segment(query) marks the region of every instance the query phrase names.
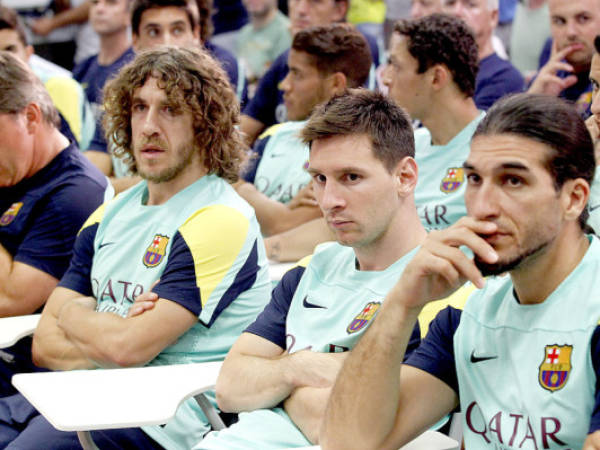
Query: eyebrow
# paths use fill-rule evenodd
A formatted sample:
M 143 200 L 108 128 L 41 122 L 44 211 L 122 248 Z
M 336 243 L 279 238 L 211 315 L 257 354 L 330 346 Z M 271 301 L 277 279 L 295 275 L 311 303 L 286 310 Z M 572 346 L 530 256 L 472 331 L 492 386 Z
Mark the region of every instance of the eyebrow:
M 507 162 L 509 163 L 504 163 L 500 165 L 500 168 L 504 169 L 519 170 L 529 171 L 529 168 L 523 164 L 519 162 Z M 464 163 L 463 164 L 463 168 L 469 170 L 477 170 L 474 166 L 467 162 L 466 162 Z

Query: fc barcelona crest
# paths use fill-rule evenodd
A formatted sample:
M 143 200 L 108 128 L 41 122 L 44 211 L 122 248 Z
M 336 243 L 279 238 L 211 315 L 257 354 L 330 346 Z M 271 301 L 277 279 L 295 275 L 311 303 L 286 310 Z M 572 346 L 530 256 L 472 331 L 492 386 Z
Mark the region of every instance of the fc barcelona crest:
M 544 358 L 539 368 L 539 382 L 542 387 L 552 392 L 562 389 L 565 385 L 568 379 L 569 374 L 572 368 L 571 363 L 572 345 L 564 345 L 560 346 L 556 345 L 546 345 Z
M 166 248 L 170 238 L 169 237 L 157 234 L 154 238 L 151 244 L 147 249 L 145 254 L 143 258 L 143 262 L 145 266 L 150 268 L 158 266 L 162 261 L 166 253 Z
M 348 326 L 346 332 L 350 334 L 357 332 L 364 328 L 373 318 L 381 305 L 381 302 L 369 302 L 364 308 L 352 321 Z
M 449 168 L 445 177 L 442 179 L 440 187 L 441 191 L 445 193 L 450 193 L 455 191 L 459 189 L 462 185 L 464 181 L 464 168 Z
M 21 208 L 22 208 L 23 204 L 22 202 L 16 202 L 18 203 L 13 203 L 9 208 L 0 218 L 0 226 L 6 226 L 10 224 L 14 220 L 18 213 Z

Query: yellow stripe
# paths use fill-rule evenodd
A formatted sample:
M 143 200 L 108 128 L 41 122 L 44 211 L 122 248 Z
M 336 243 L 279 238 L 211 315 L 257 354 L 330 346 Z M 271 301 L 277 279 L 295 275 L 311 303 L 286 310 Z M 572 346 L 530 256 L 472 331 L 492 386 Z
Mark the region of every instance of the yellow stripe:
M 435 317 L 437 313 L 448 306 L 452 306 L 458 309 L 463 309 L 467 299 L 475 289 L 475 286 L 471 283 L 464 285 L 450 296 L 443 299 L 431 302 L 425 305 L 418 318 L 421 332 L 421 337 L 424 337 L 427 333 L 430 323 Z
M 81 140 L 82 129 L 81 114 L 81 99 L 79 93 L 77 82 L 72 79 L 64 77 L 53 77 L 46 82 L 45 86 L 51 97 L 55 106 L 60 112 L 68 123 L 77 141 Z
M 102 204 L 91 214 L 80 229 L 78 234 L 86 228 L 95 224 L 100 223 L 104 215 L 105 209 L 105 205 L 107 204 Z
M 266 129 L 258 138 L 259 140 L 275 134 L 280 127 L 284 125 L 284 123 L 280 123 L 272 126 Z
M 215 288 L 220 284 L 236 261 L 247 237 L 249 222 L 247 218 L 237 210 L 223 205 L 213 205 L 197 211 L 180 227 L 179 231 L 191 252 L 194 261 L 197 285 L 200 289 L 202 306 L 207 302 Z M 245 262 L 241 261 L 240 267 Z

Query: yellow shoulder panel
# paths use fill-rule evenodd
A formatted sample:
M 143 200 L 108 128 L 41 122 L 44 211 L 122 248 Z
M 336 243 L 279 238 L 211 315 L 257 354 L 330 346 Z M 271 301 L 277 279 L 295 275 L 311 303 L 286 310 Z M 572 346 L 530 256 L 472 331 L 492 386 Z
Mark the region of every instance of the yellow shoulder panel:
M 259 135 L 258 139 L 263 139 L 276 133 L 277 131 L 284 123 L 280 123 L 273 125 L 265 130 L 261 135 Z
M 82 128 L 81 117 L 81 100 L 79 87 L 75 80 L 65 77 L 53 77 L 46 82 L 45 86 L 51 97 L 55 106 L 60 112 L 68 123 L 74 135 L 79 142 L 81 139 Z
M 440 311 L 448 306 L 452 306 L 458 309 L 463 309 L 467 299 L 475 289 L 475 287 L 472 283 L 468 283 L 446 298 L 431 302 L 425 305 L 418 318 L 421 332 L 421 337 L 424 337 L 427 333 L 430 323 Z
M 186 221 L 178 230 L 185 241 L 190 251 L 194 261 L 197 285 L 200 289 L 202 305 L 203 307 L 214 290 L 223 280 L 237 260 L 246 240 L 249 227 L 249 221 L 242 213 L 235 209 L 224 205 L 211 205 L 197 211 L 191 216 Z M 240 267 L 246 262 L 241 261 Z
M 84 223 L 79 232 L 80 233 L 86 228 L 95 224 L 100 223 L 104 215 L 106 203 L 99 206 L 88 218 Z

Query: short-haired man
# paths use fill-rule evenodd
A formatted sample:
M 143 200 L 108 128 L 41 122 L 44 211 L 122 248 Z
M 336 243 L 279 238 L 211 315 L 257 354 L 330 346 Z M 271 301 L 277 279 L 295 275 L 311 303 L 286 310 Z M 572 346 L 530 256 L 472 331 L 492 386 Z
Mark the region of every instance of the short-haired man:
M 252 208 L 237 195 L 229 183 L 236 180 L 242 155 L 242 140 L 235 127 L 239 112 L 226 74 L 205 51 L 169 47 L 140 54 L 105 90 L 107 134 L 115 137 L 119 155 L 130 157 L 135 169 L 145 180 L 101 207 L 89 218 L 78 236 L 71 265 L 48 301 L 33 339 L 33 355 L 37 364 L 55 370 L 200 362 L 223 358 L 236 337 L 256 316 L 268 300 L 270 284 L 262 240 Z M 145 447 L 188 448 L 208 431 L 208 423 L 194 402 L 186 402 L 166 426 L 99 432 L 94 438 L 101 448 L 136 448 Z M 0 416 L 8 411 L 17 412 L 0 420 L 24 431 L 8 438 L 0 431 L 0 446 L 8 440 L 14 448 L 70 448 L 78 442 L 76 435 L 55 430 L 23 400 L 18 397 L 3 400 Z M 140 315 L 125 317 L 136 296 L 149 289 L 158 281 L 153 290 L 159 297 L 153 309 Z M 13 425 L 17 413 L 27 415 L 26 424 Z
M 463 19 L 472 30 L 478 46 L 479 68 L 477 76 L 474 97 L 475 103 L 480 110 L 487 110 L 498 99 L 509 93 L 522 92 L 524 88 L 524 81 L 522 75 L 509 61 L 498 56 L 494 49 L 493 44 L 494 31 L 498 24 L 499 4 L 498 0 L 443 0 L 443 11 Z
M 462 20 L 448 15 L 434 14 L 420 19 L 397 22 L 392 36 L 389 61 L 382 75 L 382 81 L 388 88 L 389 95 L 415 119 L 419 120 L 425 126 L 415 131 L 415 156 L 419 169 L 419 179 L 415 192 L 415 202 L 422 222 L 427 229 L 445 228 L 466 214 L 463 197 L 465 180 L 461 166 L 468 153 L 470 139 L 478 123 L 484 115 L 474 104 L 473 96 L 478 63 L 476 42 L 471 31 Z M 265 239 L 269 259 L 287 261 L 294 260 L 311 253 L 316 244 L 332 239 L 323 219 L 317 219 Z
M 477 108 L 473 100 L 478 63 L 477 47 L 473 34 L 461 19 L 442 14 L 435 14 L 418 19 L 397 22 L 392 36 L 389 61 L 382 78 L 389 89 L 389 95 L 408 111 L 411 117 L 420 121 L 425 126 L 415 131 L 416 158 L 419 169 L 419 180 L 415 193 L 415 201 L 423 224 L 429 229 L 445 228 L 465 215 L 464 196 L 465 180 L 462 165 L 468 154 L 470 139 L 477 125 L 484 115 Z
M 85 150 L 90 142 L 95 130 L 95 120 L 88 100 L 80 84 L 71 77 L 71 73 L 49 61 L 35 55 L 33 46 L 28 45 L 24 27 L 16 12 L 12 9 L 0 5 L 0 50 L 10 51 L 31 67 L 33 71 L 43 82 L 54 104 L 59 112 L 61 123 L 60 129 L 61 133 L 70 139 L 77 141 L 79 148 Z
M 0 56 L 0 178 L 0 317 L 33 314 L 40 309 L 68 267 L 77 233 L 84 221 L 103 201 L 108 181 L 79 151 L 75 143 L 68 140 L 57 128 L 58 114 L 44 86 L 27 65 L 10 52 L 1 51 Z M 30 357 L 30 340 L 11 349 L 3 350 L 4 359 L 0 357 L 0 397 L 14 391 L 10 383 L 11 374 L 35 370 Z
M 590 69 L 591 59 L 594 53 L 594 39 L 600 29 L 600 2 L 596 0 L 548 0 L 550 14 L 552 39 L 550 57 L 541 68 L 528 90 L 531 93 L 541 93 L 563 97 L 577 104 L 579 110 L 585 117 L 589 112 L 592 88 L 588 77 Z
M 302 131 L 302 138 L 310 147 L 309 170 L 313 177 L 319 205 L 338 242 L 326 245 L 286 274 L 273 292 L 271 302 L 257 320 L 238 339 L 227 356 L 217 382 L 217 400 L 222 410 L 240 412 L 238 423 L 223 431 L 209 435 L 196 448 L 208 449 L 247 448 L 283 448 L 303 446 L 315 441 L 330 388 L 343 360 L 367 327 L 381 305 L 381 301 L 427 234 L 418 219 L 413 199 L 413 192 L 417 177 L 411 123 L 401 108 L 380 94 L 364 90 L 355 90 L 333 99 L 317 108 Z M 417 342 L 418 329 L 414 328 L 412 338 Z
M 246 135 L 248 143 L 252 144 L 262 131 L 266 127 L 289 120 L 287 114 L 282 92 L 279 88 L 280 83 L 286 76 L 289 70 L 287 64 L 289 50 L 279 56 L 260 81 L 256 92 L 254 96 L 244 109 L 242 117 L 241 128 Z M 350 0 L 325 0 L 316 2 L 311 0 L 288 0 L 288 5 L 292 36 L 300 30 L 313 26 L 321 26 L 343 21 L 344 23 Z M 375 65 L 379 65 L 379 52 L 377 43 L 373 37 L 363 33 L 369 44 L 372 60 Z M 369 77 L 373 85 L 368 87 L 374 87 L 374 77 Z
M 122 67 L 133 59 L 134 55 L 129 36 L 129 7 L 131 0 L 95 0 L 91 2 L 89 13 L 89 20 L 94 30 L 100 38 L 100 49 L 98 54 L 86 59 L 75 67 L 73 71 L 74 78 L 82 84 L 85 90 L 88 100 L 92 106 L 96 122 L 96 132 L 85 154 L 105 175 L 109 176 L 113 175 L 111 159 L 107 157 L 107 144 L 102 125 L 102 91 L 108 79 L 112 78 Z
M 384 302 L 378 318 L 345 363 L 334 388 L 324 423 L 323 448 L 398 448 L 460 404 L 463 420 L 463 432 L 465 448 L 600 448 L 600 414 L 597 377 L 600 371 L 598 280 L 600 267 L 600 243 L 597 237 L 585 234 L 586 205 L 594 172 L 593 145 L 583 121 L 571 104 L 551 96 L 522 94 L 498 102 L 481 123 L 474 136 L 469 157 L 463 165 L 469 181 L 465 197 L 469 215 L 451 228 L 430 234 Z M 467 279 L 480 288 L 468 300 L 462 312 L 451 307 L 439 313 L 418 349 L 402 364 L 404 351 L 419 311 L 426 303 L 450 293 Z M 483 276 L 508 272 L 510 276 L 492 277 L 484 281 Z M 463 246 L 473 250 L 474 259 L 459 249 Z
M 369 47 L 363 35 L 352 25 L 339 23 L 326 26 L 310 27 L 295 34 L 288 58 L 289 71 L 280 86 L 284 93 L 284 100 L 290 121 L 270 127 L 255 144 L 244 178 L 246 182 L 235 188 L 255 209 L 264 236 L 282 232 L 309 220 L 320 216 L 319 208 L 307 206 L 291 209 L 286 206 L 311 179 L 306 169 L 310 150 L 300 139 L 298 134 L 315 107 L 349 88 L 357 88 L 363 85 L 370 73 L 371 59 Z

